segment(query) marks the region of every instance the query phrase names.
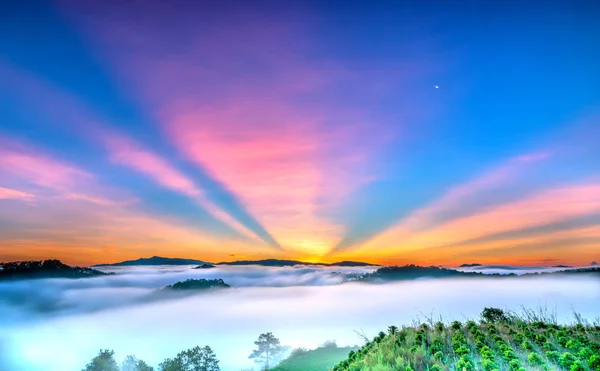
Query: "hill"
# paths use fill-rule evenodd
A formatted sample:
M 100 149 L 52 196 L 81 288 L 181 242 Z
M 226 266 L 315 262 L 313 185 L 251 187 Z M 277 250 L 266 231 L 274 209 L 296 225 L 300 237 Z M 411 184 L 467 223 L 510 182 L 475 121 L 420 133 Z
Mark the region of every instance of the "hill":
M 491 276 L 478 272 L 465 272 L 452 269 L 437 267 L 433 266 L 429 267 L 425 267 L 413 265 L 407 265 L 405 266 L 399 266 L 383 267 L 378 269 L 374 272 L 363 275 L 359 280 L 365 282 L 370 282 L 374 283 L 386 281 L 411 280 L 425 278 L 449 278 L 472 277 L 478 277 Z
M 484 273 L 480 271 L 475 272 L 471 271 L 463 271 L 433 266 L 427 267 L 412 265 L 398 266 L 382 267 L 371 273 L 361 275 L 357 280 L 363 282 L 376 283 L 393 281 L 423 279 L 430 278 L 504 278 L 508 279 L 521 277 L 523 278 L 553 275 L 551 276 L 586 274 L 600 274 L 600 267 L 594 267 L 571 269 L 549 272 L 526 273 L 518 275 L 514 273 L 503 274 L 497 273 Z
M 57 278 L 84 278 L 109 275 L 109 273 L 105 273 L 94 269 L 82 267 L 72 267 L 63 263 L 59 260 L 45 260 L 43 261 L 23 261 L 0 263 L 0 280 L 21 279 Z
M 342 348 L 334 347 L 335 348 L 328 347 L 324 348 L 318 348 L 314 350 L 310 350 L 296 356 L 293 356 L 283 361 L 276 367 L 270 370 L 272 371 L 328 371 L 339 362 L 347 358 L 350 351 L 356 350 L 356 348 L 346 347 Z
M 168 265 L 198 265 L 205 264 L 204 261 L 192 259 L 172 258 L 161 257 L 157 256 L 154 256 L 149 258 L 142 258 L 134 260 L 131 260 L 115 263 L 97 264 L 93 267 L 114 266 L 145 266 Z
M 464 324 L 456 321 L 450 324 L 429 322 L 399 329 L 393 325 L 364 345 L 360 350 L 350 353 L 349 357 L 336 365 L 332 371 L 382 371 L 386 370 L 419 371 L 473 371 L 477 370 L 490 371 L 562 370 L 575 371 L 600 371 L 600 324 L 591 325 L 582 323 L 568 326 L 559 326 L 551 319 L 540 318 L 535 315 L 521 316 L 507 315 L 501 310 L 487 307 L 483 313 L 482 320 L 478 322 L 470 321 Z
M 186 279 L 188 280 L 178 282 L 172 285 L 167 286 L 163 288 L 163 290 L 172 291 L 199 290 L 202 290 L 218 288 L 229 288 L 231 287 L 221 279 Z
M 221 262 L 216 265 L 229 265 L 238 266 L 255 265 L 273 267 L 278 267 L 295 266 L 299 265 L 304 266 L 318 266 L 333 267 L 337 266 L 346 267 L 358 267 L 375 266 L 375 265 L 367 263 L 362 262 L 346 261 L 337 262 L 328 264 L 326 263 L 315 263 L 305 262 L 294 260 L 266 259 L 262 260 L 242 260 L 230 262 Z

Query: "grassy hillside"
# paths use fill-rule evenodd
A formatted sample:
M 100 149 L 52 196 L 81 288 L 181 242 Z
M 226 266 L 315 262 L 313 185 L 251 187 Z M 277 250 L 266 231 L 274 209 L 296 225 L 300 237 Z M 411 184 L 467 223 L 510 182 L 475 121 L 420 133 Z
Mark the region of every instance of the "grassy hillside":
M 569 326 L 560 326 L 550 319 L 544 319 L 534 316 L 525 316 L 505 315 L 501 310 L 485 308 L 481 321 L 462 323 L 456 321 L 450 324 L 439 323 L 427 323 L 399 329 L 391 325 L 386 333 L 382 332 L 374 339 L 334 367 L 333 371 L 410 371 L 414 370 L 447 371 L 542 371 L 550 370 L 585 371 L 600 371 L 600 324 L 590 325 L 578 318 L 579 323 Z
M 356 348 L 345 347 L 343 348 L 320 348 L 308 351 L 300 355 L 284 360 L 276 367 L 270 371 L 328 371 L 339 362 L 347 358 L 350 351 L 356 350 Z

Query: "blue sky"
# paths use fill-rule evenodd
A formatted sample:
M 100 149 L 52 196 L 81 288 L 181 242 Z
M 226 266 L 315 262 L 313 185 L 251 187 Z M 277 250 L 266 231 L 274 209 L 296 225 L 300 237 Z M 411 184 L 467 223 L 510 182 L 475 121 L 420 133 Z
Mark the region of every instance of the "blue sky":
M 60 257 L 67 261 L 86 263 L 149 255 L 186 256 L 222 260 L 234 255 L 250 258 L 277 256 L 317 260 L 359 259 L 383 262 L 457 262 L 467 259 L 524 263 L 545 260 L 584 262 L 598 256 L 600 197 L 599 169 L 600 37 L 600 7 L 592 1 L 508 2 L 258 2 L 248 6 L 238 2 L 139 1 L 62 2 L 6 2 L 0 5 L 0 170 L 0 213 L 1 259 Z M 475 238 L 486 242 L 476 246 L 467 242 Z

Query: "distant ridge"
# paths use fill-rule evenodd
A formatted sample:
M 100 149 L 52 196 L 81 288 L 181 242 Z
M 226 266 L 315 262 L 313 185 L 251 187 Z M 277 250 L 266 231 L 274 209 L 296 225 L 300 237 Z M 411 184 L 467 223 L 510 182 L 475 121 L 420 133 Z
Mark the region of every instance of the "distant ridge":
M 0 262 L 0 280 L 23 279 L 56 278 L 73 278 L 71 279 L 111 275 L 113 273 L 105 273 L 91 268 L 83 267 L 73 267 L 63 263 L 59 260 L 55 259 L 49 259 L 41 261 L 30 261 Z
M 169 265 L 201 265 L 207 263 L 200 260 L 191 259 L 175 258 L 170 258 L 155 256 L 148 258 L 142 258 L 134 260 L 129 260 L 117 263 L 97 264 L 93 267 L 112 266 L 146 266 Z
M 482 264 L 474 263 L 470 264 L 464 264 L 460 265 L 461 268 L 470 267 L 477 267 L 482 266 Z
M 229 262 L 221 262 L 216 265 L 226 265 L 241 266 L 254 265 L 274 267 L 297 266 L 295 265 L 306 266 L 323 266 L 332 267 L 336 266 L 347 267 L 355 267 L 378 266 L 376 265 L 362 262 L 346 261 L 342 261 L 329 264 L 325 263 L 315 263 L 305 262 L 294 260 L 266 259 L 262 260 L 244 260 Z

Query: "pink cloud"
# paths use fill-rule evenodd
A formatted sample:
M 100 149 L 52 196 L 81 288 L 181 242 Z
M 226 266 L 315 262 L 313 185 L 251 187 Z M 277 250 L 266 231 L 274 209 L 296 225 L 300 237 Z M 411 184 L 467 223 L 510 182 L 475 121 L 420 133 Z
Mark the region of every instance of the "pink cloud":
M 20 191 L 8 188 L 0 187 L 0 199 L 15 199 L 19 200 L 30 201 L 34 199 L 36 197 L 33 194 Z
M 110 159 L 114 162 L 128 167 L 151 178 L 153 180 L 164 187 L 189 197 L 211 215 L 215 218 L 234 228 L 251 239 L 255 238 L 254 233 L 221 209 L 221 208 L 210 200 L 202 189 L 196 186 L 194 182 L 163 158 L 152 152 L 143 148 L 137 143 L 127 138 L 112 133 L 104 136 L 107 147 L 110 153 Z
M 5 138 L 0 138 L 2 145 L 0 149 L 0 168 L 5 176 L 11 176 L 24 179 L 38 186 L 59 190 L 63 190 L 75 187 L 83 181 L 92 179 L 93 177 L 90 173 L 64 162 L 57 160 L 51 156 L 44 154 L 39 151 L 9 139 Z
M 0 142 L 1 146 L 0 151 L 0 167 L 1 173 L 0 180 L 16 184 L 21 184 L 29 189 L 33 187 L 40 191 L 35 195 L 36 199 L 54 197 L 58 197 L 64 200 L 79 201 L 84 201 L 106 206 L 111 205 L 122 205 L 136 202 L 132 197 L 124 199 L 114 190 L 100 185 L 95 175 L 88 171 L 48 154 L 33 146 L 9 138 L 1 137 Z M 34 197 L 30 194 L 29 198 Z
M 260 13 L 243 15 L 244 22 L 236 22 L 238 15 L 224 12 L 223 17 L 231 17 L 231 27 L 224 29 L 209 20 L 201 24 L 182 15 L 177 27 L 166 30 L 159 26 L 162 21 L 149 14 L 122 19 L 135 6 L 130 4 L 118 9 L 100 9 L 102 17 L 92 12 L 78 12 L 77 4 L 68 3 L 67 12 L 105 52 L 106 61 L 114 67 L 125 86 L 160 124 L 167 138 L 186 158 L 211 174 L 242 200 L 243 204 L 286 247 L 323 252 L 334 243 L 342 232 L 341 227 L 323 216 L 322 207 L 335 205 L 354 190 L 377 176 L 377 170 L 366 165 L 398 135 L 398 126 L 374 125 L 369 113 L 331 98 L 342 95 L 339 90 L 352 91 L 359 97 L 361 92 L 374 92 L 363 96 L 375 100 L 381 89 L 374 79 L 398 82 L 420 69 L 396 65 L 385 71 L 360 71 L 326 60 L 310 60 L 310 47 L 304 32 L 310 28 L 303 24 L 290 25 L 275 19 L 267 19 Z M 147 156 L 138 153 L 123 161 L 136 161 L 135 167 L 156 178 L 160 175 L 163 184 L 196 197 L 197 189 Z M 171 4 L 163 5 L 162 14 L 187 14 Z
M 488 208 L 478 213 L 465 217 L 454 219 L 423 232 L 397 228 L 389 231 L 376 240 L 369 243 L 370 246 L 383 245 L 395 240 L 397 244 L 408 247 L 410 250 L 454 244 L 460 247 L 460 242 L 472 239 L 509 231 L 544 225 L 582 215 L 589 215 L 600 212 L 600 184 L 590 183 L 561 187 L 542 191 L 535 195 L 524 198 L 520 200 Z M 498 243 L 493 241 L 485 244 L 492 245 Z M 508 242 L 497 242 L 504 245 Z M 564 234 L 569 232 L 559 232 Z
M 437 217 L 442 213 L 461 208 L 466 200 L 476 198 L 482 192 L 505 185 L 514 180 L 521 174 L 536 163 L 546 159 L 551 155 L 547 152 L 532 152 L 512 158 L 484 173 L 479 175 L 464 183 L 451 188 L 440 197 L 423 208 L 417 210 L 398 224 L 397 229 L 406 231 L 415 230 L 431 227 L 436 223 Z

